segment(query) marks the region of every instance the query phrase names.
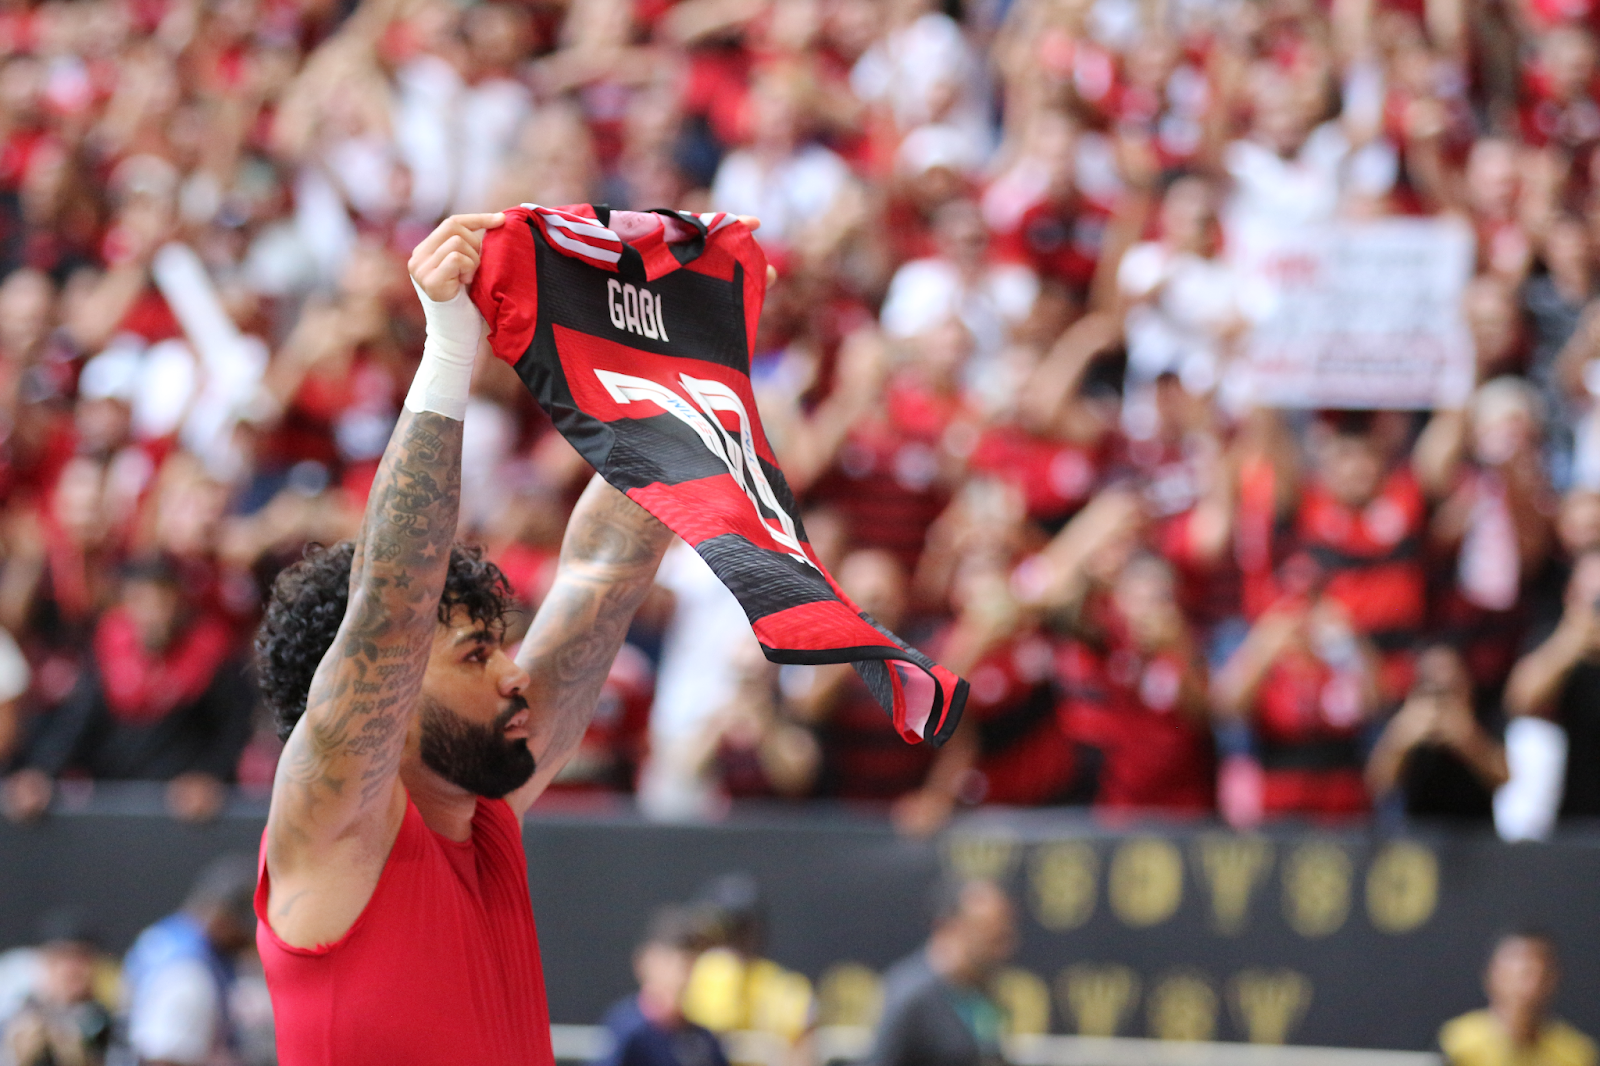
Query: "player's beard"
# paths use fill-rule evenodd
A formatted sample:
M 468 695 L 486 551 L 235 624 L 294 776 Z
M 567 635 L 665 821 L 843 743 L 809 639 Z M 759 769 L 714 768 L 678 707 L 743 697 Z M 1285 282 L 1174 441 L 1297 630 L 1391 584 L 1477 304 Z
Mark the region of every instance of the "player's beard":
M 433 698 L 422 698 L 420 755 L 424 764 L 450 782 L 474 794 L 493 799 L 501 798 L 523 785 L 533 776 L 537 764 L 525 738 L 506 738 L 504 731 L 510 720 L 528 706 L 521 696 L 515 696 L 491 724 L 483 725 L 467 721 Z

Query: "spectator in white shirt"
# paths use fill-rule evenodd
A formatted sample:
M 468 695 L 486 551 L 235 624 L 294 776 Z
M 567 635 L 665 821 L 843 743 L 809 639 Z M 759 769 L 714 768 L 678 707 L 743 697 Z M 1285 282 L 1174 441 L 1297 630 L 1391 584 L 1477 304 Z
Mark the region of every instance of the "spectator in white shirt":
M 947 15 L 933 10 L 931 0 L 890 0 L 885 5 L 889 31 L 857 61 L 851 72 L 850 84 L 859 100 L 887 109 L 899 130 L 906 131 L 931 122 L 941 122 L 960 129 L 985 148 L 991 137 L 981 64 L 958 24 Z
M 31 671 L 26 659 L 9 631 L 0 627 L 0 767 L 4 767 L 20 745 L 22 730 L 20 700 L 31 684 Z
M 1028 316 L 1039 293 L 1039 282 L 1032 270 L 1019 264 L 990 262 L 987 256 L 989 237 L 978 207 L 969 200 L 949 202 L 935 214 L 934 227 L 941 254 L 903 264 L 893 277 L 881 314 L 882 327 L 893 338 L 908 340 L 924 336 L 958 319 L 972 338 L 973 354 L 965 369 L 965 385 L 981 401 L 1004 399 L 984 396 L 985 388 L 1000 379 L 993 371 L 1012 330 Z
M 1153 387 L 1162 373 L 1176 373 L 1188 393 L 1207 396 L 1217 386 L 1230 344 L 1243 324 L 1236 271 L 1221 257 L 1215 190 L 1205 179 L 1184 176 L 1169 186 L 1160 208 L 1160 238 L 1133 246 L 1118 265 L 1118 291 L 1126 307 L 1125 327 L 1128 355 L 1124 415 L 1126 429 L 1136 438 L 1148 438 L 1154 430 Z
M 847 164 L 829 149 L 806 141 L 808 115 L 802 85 L 793 77 L 775 73 L 762 76 L 750 90 L 749 144 L 728 154 L 719 166 L 710 200 L 729 213 L 758 216 L 762 223 L 759 238 L 763 244 L 785 246 L 796 245 L 807 225 L 826 224 L 829 211 L 852 180 Z
M 692 752 L 708 718 L 728 703 L 737 690 L 737 662 L 729 650 L 750 639 L 750 624 L 738 602 L 689 544 L 678 540 L 667 552 L 657 574 L 657 583 L 673 594 L 674 610 L 664 633 L 656 692 L 650 715 L 650 755 L 639 784 L 641 805 L 648 816 L 664 820 L 694 819 L 709 816 L 714 797 L 700 777 Z
M 1388 194 L 1398 176 L 1398 155 L 1387 141 L 1372 138 L 1373 131 L 1357 119 L 1335 119 L 1317 124 L 1322 94 L 1265 68 L 1256 71 L 1252 97 L 1254 120 L 1248 136 L 1228 144 L 1222 161 L 1235 186 L 1227 211 L 1230 241 L 1237 235 L 1247 241 L 1253 231 L 1332 221 L 1350 196 L 1374 201 Z

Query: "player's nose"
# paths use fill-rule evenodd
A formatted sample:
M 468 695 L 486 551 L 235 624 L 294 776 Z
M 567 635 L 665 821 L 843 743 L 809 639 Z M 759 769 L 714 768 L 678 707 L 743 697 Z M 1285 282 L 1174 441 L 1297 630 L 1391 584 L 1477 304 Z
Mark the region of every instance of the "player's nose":
M 498 676 L 498 689 L 501 696 L 506 697 L 524 694 L 531 682 L 528 673 L 503 651 L 498 656 L 503 660 L 502 668 Z

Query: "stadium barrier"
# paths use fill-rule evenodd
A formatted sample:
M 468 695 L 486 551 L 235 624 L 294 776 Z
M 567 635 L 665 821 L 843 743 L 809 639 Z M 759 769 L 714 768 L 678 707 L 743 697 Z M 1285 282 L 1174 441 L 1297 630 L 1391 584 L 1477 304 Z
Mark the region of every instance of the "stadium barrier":
M 1009 1039 L 1004 1050 L 1011 1066 L 1442 1066 L 1442 1056 L 1427 1052 L 1401 1052 L 1309 1047 L 1274 1047 L 1215 1042 L 1173 1042 L 1135 1038 L 1102 1038 L 1067 1036 L 1040 1036 Z M 859 1061 L 869 1051 L 871 1030 L 861 1027 L 823 1027 L 813 1035 L 809 1060 L 818 1065 Z M 794 1066 L 789 1044 L 765 1032 L 735 1031 L 724 1038 L 730 1059 L 741 1066 Z M 588 1063 L 597 1059 L 611 1048 L 607 1032 L 599 1026 L 552 1025 L 552 1041 L 558 1063 Z
M 1600 1034 L 1600 948 L 1592 887 L 1600 882 L 1600 833 L 1577 830 L 1546 844 L 1504 845 L 1487 833 L 1418 828 L 1399 836 L 1367 828 L 1337 831 L 1284 826 L 1242 836 L 1205 823 L 1103 823 L 1075 811 L 978 812 L 932 843 L 899 840 L 880 819 L 836 807 L 742 808 L 717 826 L 648 825 L 623 804 L 577 807 L 568 801 L 542 804 L 524 828 L 553 1020 L 588 1025 L 631 988 L 630 955 L 652 908 L 688 898 L 711 876 L 737 870 L 754 875 L 767 895 L 767 956 L 795 973 L 799 994 L 812 993 L 821 1024 L 843 1028 L 868 1026 L 878 1006 L 880 973 L 925 937 L 927 889 L 944 871 L 998 877 L 1019 901 L 1020 952 L 996 985 L 1014 1032 L 1033 1039 L 1039 1062 L 1179 1062 L 1220 1041 L 1237 1062 L 1256 1061 L 1236 1042 L 1430 1052 L 1442 1021 L 1482 1004 L 1481 970 L 1493 936 L 1512 926 L 1536 925 L 1552 933 L 1563 948 L 1565 979 L 1557 1010 L 1582 1030 Z M 67 789 L 52 816 L 32 827 L 0 823 L 0 949 L 27 942 L 45 910 L 68 903 L 92 913 L 112 950 L 124 949 L 139 928 L 178 905 L 195 871 L 223 851 L 256 852 L 265 814 L 262 800 L 239 799 L 209 826 L 176 825 L 161 813 L 159 788 Z M 1174 1046 L 1082 1043 L 1085 1038 L 1163 1038 Z

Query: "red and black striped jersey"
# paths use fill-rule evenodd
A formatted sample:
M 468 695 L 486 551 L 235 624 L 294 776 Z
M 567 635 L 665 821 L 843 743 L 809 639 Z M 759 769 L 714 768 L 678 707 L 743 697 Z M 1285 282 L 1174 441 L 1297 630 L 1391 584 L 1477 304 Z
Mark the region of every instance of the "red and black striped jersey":
M 505 225 L 487 232 L 470 294 L 485 317 L 494 353 L 513 367 L 568 441 L 608 480 L 689 543 L 740 601 L 769 660 L 790 665 L 851 662 L 906 740 L 940 744 L 953 733 L 965 701 L 967 683 L 899 639 L 856 608 L 818 561 L 759 420 L 749 378 L 749 361 L 765 291 L 766 258 L 746 227 L 731 215 L 656 212 L 694 231 L 689 240 L 668 243 L 666 225 L 626 242 L 609 225 L 609 210 L 582 205 L 554 209 L 525 205 L 508 211 Z

